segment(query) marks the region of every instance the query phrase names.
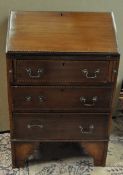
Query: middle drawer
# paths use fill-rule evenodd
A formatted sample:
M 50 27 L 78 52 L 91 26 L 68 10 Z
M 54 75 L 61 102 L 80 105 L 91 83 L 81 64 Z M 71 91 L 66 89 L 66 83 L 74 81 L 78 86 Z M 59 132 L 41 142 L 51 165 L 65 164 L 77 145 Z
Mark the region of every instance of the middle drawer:
M 86 112 L 107 112 L 109 111 L 111 106 L 112 88 L 110 87 L 92 87 L 86 86 L 88 87 L 74 86 L 14 86 L 12 87 L 13 101 L 13 110 L 16 111 L 30 111 L 30 112 L 34 111 L 38 112 L 47 111 L 45 112 L 54 111 L 58 111 L 58 112 L 62 111 L 66 111 L 71 112 L 69 111 Z

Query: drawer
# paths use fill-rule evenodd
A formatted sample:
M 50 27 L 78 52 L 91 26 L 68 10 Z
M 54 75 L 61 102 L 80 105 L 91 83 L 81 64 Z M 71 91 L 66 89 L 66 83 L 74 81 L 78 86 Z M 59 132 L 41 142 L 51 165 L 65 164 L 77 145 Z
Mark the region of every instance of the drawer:
M 14 69 L 14 81 L 19 84 L 33 84 L 31 83 L 38 84 L 49 84 L 53 85 L 58 84 L 72 84 L 70 83 L 75 84 L 85 82 L 109 82 L 111 77 L 110 78 L 109 69 L 109 61 L 64 61 L 60 60 L 56 61 L 44 60 L 46 61 L 40 60 L 15 60 Z
M 56 140 L 94 140 L 99 139 L 103 140 L 104 139 L 108 139 L 108 115 L 106 114 L 83 114 L 77 113 L 71 114 L 73 113 L 64 114 L 66 113 L 58 113 L 46 114 L 48 113 L 38 114 L 31 113 L 25 114 L 26 113 L 22 114 L 14 114 L 14 138 L 18 139 L 37 140 L 37 139 L 42 140 L 51 140 L 49 139 Z
M 110 110 L 111 103 L 112 89 L 109 87 L 91 87 L 87 86 L 83 87 L 79 86 L 14 86 L 12 87 L 13 101 L 13 110 L 16 111 L 45 111 L 51 112 L 56 111 L 73 111 L 92 112 L 96 112 L 100 111 L 105 112 Z

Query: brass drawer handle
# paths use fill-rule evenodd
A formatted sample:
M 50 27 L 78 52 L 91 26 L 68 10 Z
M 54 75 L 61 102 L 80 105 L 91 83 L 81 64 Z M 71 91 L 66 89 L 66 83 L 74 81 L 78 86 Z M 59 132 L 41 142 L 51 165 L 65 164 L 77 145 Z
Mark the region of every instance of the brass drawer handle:
M 39 102 L 44 102 L 44 101 L 46 97 L 42 96 L 38 96 L 37 98 L 39 99 Z M 25 100 L 28 102 L 32 101 L 32 97 L 31 96 L 27 96 L 26 95 Z
M 37 69 L 37 73 L 36 74 L 38 75 L 33 75 L 32 72 L 31 68 L 26 68 L 26 72 L 27 72 L 29 77 L 32 78 L 40 78 L 42 73 L 44 72 L 43 68 L 41 68 Z
M 39 100 L 39 102 L 44 102 L 46 98 L 47 97 L 42 96 L 38 96 Z
M 82 72 L 82 74 L 84 74 L 86 78 L 90 79 L 94 79 L 97 78 L 97 74 L 101 73 L 100 72 L 100 69 L 98 69 L 94 72 L 94 76 L 89 76 L 89 71 L 86 69 L 81 70 Z
M 39 127 L 41 130 L 44 126 L 40 124 L 41 125 L 37 124 L 28 124 L 27 127 L 29 129 L 35 127 Z
M 29 102 L 32 100 L 32 97 L 30 96 L 26 96 L 25 99 L 28 103 Z
M 80 125 L 79 128 L 80 128 L 80 132 L 83 134 L 92 134 L 94 130 L 94 125 L 93 124 L 88 127 L 90 128 L 85 128 Z
M 86 103 L 87 99 L 85 97 L 81 96 L 80 99 L 80 101 L 83 105 L 88 107 L 95 106 L 96 103 L 98 98 L 96 97 L 98 96 L 94 96 L 92 99 L 92 103 Z

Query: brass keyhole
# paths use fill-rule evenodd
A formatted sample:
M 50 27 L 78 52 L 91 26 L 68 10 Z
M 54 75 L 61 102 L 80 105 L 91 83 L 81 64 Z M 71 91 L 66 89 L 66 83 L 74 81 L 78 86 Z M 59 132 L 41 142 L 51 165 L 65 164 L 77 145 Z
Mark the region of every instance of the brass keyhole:
M 63 62 L 62 65 L 63 66 L 66 64 Z

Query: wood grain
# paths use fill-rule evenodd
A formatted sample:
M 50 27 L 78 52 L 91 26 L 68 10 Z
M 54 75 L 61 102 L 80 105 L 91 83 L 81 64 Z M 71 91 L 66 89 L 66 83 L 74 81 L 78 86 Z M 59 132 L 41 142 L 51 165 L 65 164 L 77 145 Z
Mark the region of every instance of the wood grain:
M 63 60 L 50 60 L 52 61 L 46 60 L 39 60 L 34 59 L 30 60 L 14 60 L 14 69 L 15 75 L 14 73 L 15 78 L 15 82 L 13 83 L 22 84 L 33 84 L 46 85 L 46 84 L 50 85 L 63 84 L 67 85 L 68 83 L 73 85 L 73 84 L 90 83 L 98 82 L 99 83 L 105 83 L 110 82 L 111 76 L 112 75 L 108 74 L 109 70 L 109 61 L 105 60 L 106 61 L 75 61 L 69 60 L 71 61 Z M 83 71 L 86 70 L 86 72 Z
M 81 146 L 84 147 L 84 148 L 88 154 L 94 158 L 94 165 L 97 166 L 105 166 L 107 153 L 108 143 L 109 142 L 81 142 Z
M 112 17 L 111 13 L 93 12 L 62 12 L 62 16 L 60 12 L 20 12 L 12 11 L 10 15 L 10 19 L 8 31 L 7 44 L 6 52 L 16 51 L 21 52 L 25 51 L 28 52 L 34 51 L 39 52 L 114 52 L 118 52 L 117 47 L 114 28 Z
M 65 140 L 63 141 L 72 140 L 76 141 L 81 140 L 108 140 L 108 114 L 90 114 L 84 113 L 86 114 L 80 113 L 53 113 L 49 114 L 45 113 L 37 113 L 39 114 L 33 113 L 29 113 L 31 114 L 25 113 L 21 114 L 21 113 L 16 114 L 15 112 L 14 117 L 14 139 L 29 140 L 31 141 L 34 140 L 46 141 L 51 140 Z
M 84 86 L 86 87 L 76 86 L 33 86 L 14 86 L 12 87 L 13 101 L 13 111 L 20 112 L 25 112 L 23 111 L 30 112 L 44 112 L 42 111 L 49 112 L 53 112 L 59 111 L 57 112 L 65 111 L 70 112 L 70 111 L 74 112 L 78 111 L 79 112 L 109 112 L 111 107 L 112 95 L 112 89 L 110 86 L 102 87 L 90 86 L 92 87 Z M 82 101 L 81 98 L 85 98 Z M 95 100 L 93 99 L 96 98 Z

